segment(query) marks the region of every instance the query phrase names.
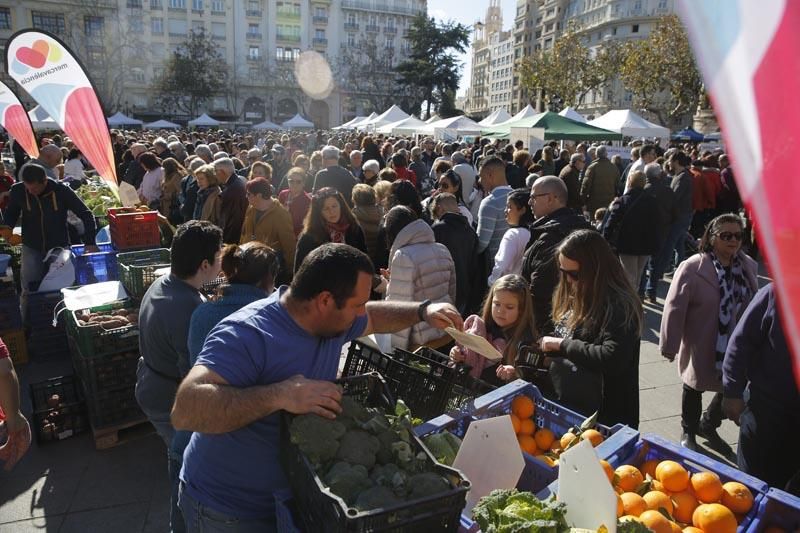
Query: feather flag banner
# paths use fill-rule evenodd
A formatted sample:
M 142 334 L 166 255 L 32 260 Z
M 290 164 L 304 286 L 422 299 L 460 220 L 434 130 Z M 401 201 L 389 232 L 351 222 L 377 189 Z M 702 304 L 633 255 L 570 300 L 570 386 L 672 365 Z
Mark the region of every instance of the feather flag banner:
M 31 158 L 37 158 L 39 153 L 35 135 L 33 129 L 30 118 L 16 95 L 8 86 L 0 81 L 0 125 L 8 131 L 15 140 Z
M 82 66 L 67 45 L 51 34 L 38 30 L 21 30 L 10 37 L 6 46 L 6 69 L 10 76 L 49 114 L 92 164 L 100 175 L 109 182 L 116 183 L 117 179 L 113 153 L 107 121 L 95 89 Z
M 784 331 L 794 356 L 795 377 L 800 384 L 800 243 L 800 212 L 794 204 L 800 193 L 800 182 L 792 176 L 797 148 L 800 144 L 800 105 L 796 102 L 800 89 L 800 60 L 797 53 L 800 48 L 800 2 L 791 0 L 679 0 L 679 14 L 686 28 L 733 163 L 737 185 L 749 211 L 753 214 L 761 249 L 765 254 L 777 291 Z

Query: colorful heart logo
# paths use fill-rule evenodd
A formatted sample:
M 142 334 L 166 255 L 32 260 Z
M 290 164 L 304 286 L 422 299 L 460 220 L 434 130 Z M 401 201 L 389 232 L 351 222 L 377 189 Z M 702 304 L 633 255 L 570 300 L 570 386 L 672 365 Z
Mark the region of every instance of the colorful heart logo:
M 34 48 L 25 47 L 21 47 L 17 50 L 16 57 L 22 64 L 35 68 L 41 68 L 46 63 L 47 55 L 42 53 Z

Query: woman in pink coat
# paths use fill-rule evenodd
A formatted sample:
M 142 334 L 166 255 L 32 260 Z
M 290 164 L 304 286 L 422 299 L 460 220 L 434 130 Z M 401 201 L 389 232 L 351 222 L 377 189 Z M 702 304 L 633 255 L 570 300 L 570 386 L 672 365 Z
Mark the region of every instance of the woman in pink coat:
M 660 349 L 663 356 L 672 361 L 677 357 L 683 385 L 682 402 L 682 446 L 697 450 L 696 435 L 705 437 L 711 446 L 722 453 L 729 455 L 733 452 L 716 432 L 723 419 L 721 404 L 722 400 L 721 366 L 728 340 L 738 320 L 757 290 L 757 263 L 741 251 L 743 223 L 738 215 L 726 214 L 717 217 L 709 223 L 701 241 L 701 252 L 680 264 L 672 281 L 665 303 L 660 332 Z M 703 391 L 715 392 L 714 396 L 701 421 Z

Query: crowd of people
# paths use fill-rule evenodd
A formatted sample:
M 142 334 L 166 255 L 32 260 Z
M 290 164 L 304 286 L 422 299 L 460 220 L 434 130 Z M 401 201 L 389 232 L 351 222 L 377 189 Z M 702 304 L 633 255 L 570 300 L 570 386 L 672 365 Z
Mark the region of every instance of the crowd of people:
M 521 142 L 440 142 L 351 132 L 268 135 L 180 132 L 165 138 L 148 133 L 111 132 L 120 181 L 136 189 L 140 199 L 177 228 L 172 244 L 171 273 L 152 284 L 141 304 L 137 400 L 168 448 L 173 530 L 203 531 L 222 521 L 267 530 L 274 527 L 273 493 L 287 485 L 278 463 L 278 410 L 335 417 L 341 393 L 333 385 L 343 344 L 369 333 L 390 334 L 391 346 L 411 350 L 426 345 L 447 354 L 452 363 L 467 365 L 472 376 L 497 385 L 519 378 L 532 379 L 547 396 L 588 416 L 597 411 L 600 423 L 639 426 L 639 361 L 645 306 L 659 305 L 658 288 L 666 272 L 674 271 L 664 305 L 659 348 L 666 359 L 678 361 L 682 383 L 682 445 L 696 449 L 699 435 L 722 453 L 732 453 L 716 431 L 726 416 L 741 426 L 738 465 L 776 486 L 791 484 L 800 464 L 778 469 L 763 450 L 783 453 L 791 444 L 776 436 L 789 419 L 798 421 L 800 402 L 770 288 L 759 291 L 756 276 L 755 248 L 726 154 L 699 152 L 694 146 L 635 143 L 629 161 L 609 157 L 606 145 L 560 146 L 554 141 L 531 153 Z M 7 225 L 23 224 L 23 282 L 41 275 L 31 267 L 49 247 L 69 244 L 66 209 L 85 221 L 84 244 L 94 245 L 94 219 L 64 182 L 77 177 L 81 155 L 60 139 L 23 167 L 3 213 Z M 451 325 L 486 338 L 504 356 L 497 362 L 454 342 L 442 329 Z M 199 289 L 223 272 L 227 280 L 214 301 L 206 301 Z M 541 355 L 538 372 L 526 375 L 532 354 Z M 715 393 L 709 408 L 701 414 L 702 392 Z M 61 164 L 64 149 L 74 157 Z M 770 361 L 760 361 L 768 345 Z

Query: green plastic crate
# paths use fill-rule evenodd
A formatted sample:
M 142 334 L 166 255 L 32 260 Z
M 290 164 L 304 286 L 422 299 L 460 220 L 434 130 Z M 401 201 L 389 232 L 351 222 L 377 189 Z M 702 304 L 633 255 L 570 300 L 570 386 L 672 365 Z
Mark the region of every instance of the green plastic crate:
M 155 274 L 156 270 L 170 266 L 170 249 L 153 249 L 140 251 L 121 253 L 117 255 L 119 270 L 120 280 L 129 295 L 134 298 L 141 299 L 149 287 L 159 276 Z

